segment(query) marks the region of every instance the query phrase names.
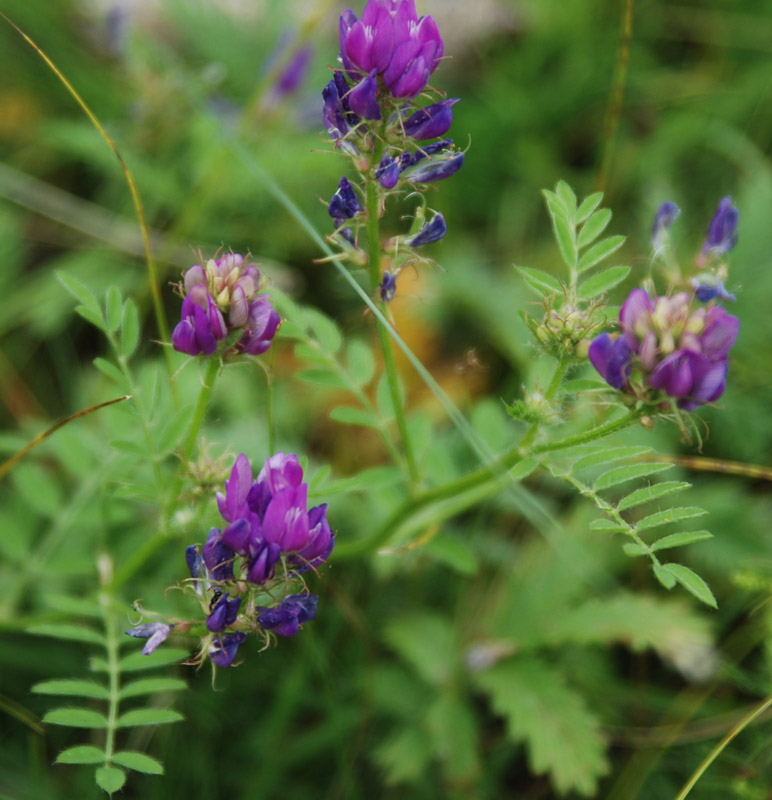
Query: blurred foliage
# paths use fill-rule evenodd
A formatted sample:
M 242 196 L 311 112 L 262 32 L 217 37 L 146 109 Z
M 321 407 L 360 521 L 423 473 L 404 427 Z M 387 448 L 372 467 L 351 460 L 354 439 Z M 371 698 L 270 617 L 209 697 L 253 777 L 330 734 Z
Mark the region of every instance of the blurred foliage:
M 720 601 L 714 613 L 684 594 L 668 596 L 639 561 L 625 558 L 612 534 L 589 531 L 592 505 L 549 476 L 538 472 L 526 481 L 559 526 L 535 531 L 508 494 L 443 524 L 419 547 L 337 563 L 324 575 L 319 618 L 299 635 L 219 676 L 213 692 L 207 670 L 176 669 L 192 687 L 176 701 L 187 722 L 136 735 L 129 749 L 147 748 L 165 761 L 166 777 L 133 776 L 125 797 L 339 798 L 550 797 L 555 793 L 627 799 L 672 797 L 710 749 L 771 688 L 772 502 L 768 481 L 691 470 L 681 464 L 667 478 L 695 483 L 688 500 L 709 510 L 713 541 L 685 551 Z M 620 39 L 621 3 L 607 1 L 505 0 L 484 6 L 497 23 L 464 31 L 471 5 L 437 2 L 422 9 L 453 30 L 453 50 L 432 81 L 457 98 L 453 134 L 461 147 L 471 142 L 464 169 L 429 200 L 447 219 L 449 234 L 433 252 L 443 271 L 403 275 L 392 309 L 398 330 L 495 451 L 509 447 L 522 430 L 503 413 L 526 383 L 549 379 L 516 312 L 536 299 L 512 264 L 558 272 L 540 189 L 564 177 L 583 195 L 595 189 L 603 156 L 610 158 L 605 203 L 614 210 L 613 232 L 628 234 L 623 259 L 645 270 L 652 213 L 663 199 L 675 200 L 684 210 L 672 233 L 679 259 L 689 263 L 719 198 L 731 193 L 742 215 L 729 283 L 742 325 L 720 409 L 704 409 L 706 457 L 768 465 L 772 444 L 772 353 L 765 297 L 772 294 L 768 257 L 772 198 L 772 2 L 637 0 L 618 132 L 609 139 L 608 107 Z M 1 10 L 33 37 L 92 106 L 136 176 L 154 238 L 170 319 L 180 304 L 169 286 L 200 249 L 250 250 L 279 290 L 334 317 L 347 337 L 345 364 L 366 373 L 351 341 L 372 339 L 370 320 L 315 247 L 218 135 L 238 135 L 322 232 L 332 228 L 325 207 L 343 169 L 322 133 L 319 94 L 337 52 L 337 19 L 344 4 L 266 0 L 249 4 L 170 0 L 139 4 L 6 0 Z M 172 417 L 132 205 L 116 160 L 43 62 L 4 22 L 0 30 L 4 69 L 0 100 L 0 452 L 8 456 L 57 418 L 124 392 L 91 363 L 108 350 L 54 275 L 61 271 L 88 284 L 100 298 L 111 285 L 138 302 L 143 333 L 134 366 L 153 431 L 162 432 Z M 154 475 L 135 450 L 136 418 L 119 405 L 62 429 L 0 483 L 0 623 L 2 627 L 0 793 L 17 800 L 100 796 L 89 774 L 51 762 L 71 742 L 67 730 L 38 723 L 49 706 L 29 689 L 36 681 L 87 673 L 84 646 L 23 635 L 28 625 L 59 620 L 56 597 L 88 595 L 96 581 L 95 551 L 108 546 L 119 569 L 154 532 Z M 336 485 L 388 457 L 376 431 L 335 423 L 328 415 L 347 401 L 339 393 L 300 381 L 297 347 L 285 336 L 275 354 L 277 449 L 308 453 L 313 473 L 333 467 L 317 487 L 342 541 L 365 537 L 402 491 L 385 471 Z M 215 391 L 205 438 L 212 454 L 245 450 L 256 463 L 267 455 L 264 375 L 259 368 L 231 368 Z M 726 750 L 692 795 L 701 798 L 765 798 L 772 778 L 769 718 L 765 715 Z M 404 374 L 426 475 L 438 483 L 477 466 L 426 389 L 406 366 Z M 177 519 L 178 533 L 125 589 L 125 600 L 159 598 L 162 611 L 184 614 L 182 596 L 162 589 L 183 577 L 182 545 L 201 540 L 216 515 L 211 501 L 196 519 Z M 310 72 L 296 95 L 271 96 L 271 80 L 286 37 L 315 45 Z M 645 445 L 675 456 L 695 454 L 673 426 L 620 434 L 618 444 Z M 197 366 L 179 375 L 184 408 L 201 386 Z M 228 464 L 207 463 L 212 486 L 220 486 Z M 388 417 L 372 384 L 367 397 Z M 591 423 L 593 412 L 578 408 L 578 422 Z

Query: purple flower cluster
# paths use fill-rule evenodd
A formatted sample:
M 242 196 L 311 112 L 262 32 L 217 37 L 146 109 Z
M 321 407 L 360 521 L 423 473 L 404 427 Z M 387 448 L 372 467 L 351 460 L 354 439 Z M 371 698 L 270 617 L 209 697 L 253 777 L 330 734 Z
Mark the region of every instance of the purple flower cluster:
M 339 29 L 341 58 L 344 68 L 352 81 L 358 81 L 365 76 L 373 80 L 378 76 L 389 93 L 395 98 L 413 98 L 424 90 L 444 51 L 444 44 L 434 19 L 430 16 L 418 18 L 413 0 L 368 0 L 360 21 L 352 10 L 346 10 L 341 17 Z
M 172 345 L 177 351 L 191 355 L 211 355 L 216 352 L 220 341 L 226 339 L 231 332 L 241 330 L 241 335 L 232 348 L 234 353 L 261 354 L 268 349 L 280 323 L 280 318 L 266 295 L 260 293 L 261 278 L 258 269 L 237 253 L 228 253 L 220 258 L 209 260 L 204 267 L 198 263 L 185 272 L 183 285 L 184 295 L 180 320 L 172 334 Z
M 724 393 L 729 351 L 735 342 L 739 329 L 739 319 L 719 306 L 692 308 L 692 297 L 685 292 L 653 299 L 644 289 L 634 289 L 620 309 L 621 334 L 615 338 L 605 332 L 595 338 L 589 348 L 589 360 L 605 380 L 614 388 L 645 396 L 652 390 L 676 399 L 679 407 L 689 411 L 718 399 Z

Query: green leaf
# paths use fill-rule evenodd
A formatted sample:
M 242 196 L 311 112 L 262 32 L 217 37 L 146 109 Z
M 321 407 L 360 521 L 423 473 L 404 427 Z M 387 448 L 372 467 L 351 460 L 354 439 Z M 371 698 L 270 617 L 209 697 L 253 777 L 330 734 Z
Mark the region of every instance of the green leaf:
M 624 510 L 644 504 L 652 500 L 690 488 L 691 484 L 687 482 L 675 481 L 668 481 L 641 488 L 632 492 L 620 500 L 617 506 L 618 510 Z
M 107 700 L 111 697 L 107 688 L 101 685 L 91 681 L 70 679 L 62 679 L 60 680 L 52 680 L 40 682 L 31 687 L 31 691 L 38 694 L 51 695 L 64 695 Z
M 404 783 L 414 783 L 419 779 L 429 764 L 431 757 L 430 740 L 425 731 L 417 725 L 410 725 L 384 741 L 377 746 L 373 754 L 374 759 L 385 773 L 385 782 L 389 785 Z
M 294 348 L 294 352 L 297 357 L 303 360 L 309 361 L 324 365 L 329 370 L 331 357 L 320 349 L 318 345 L 301 341 L 296 344 Z
M 103 611 L 101 607 L 97 601 L 85 598 L 81 598 L 52 593 L 45 595 L 44 599 L 46 606 L 52 609 L 66 612 L 70 614 L 101 619 Z
M 625 446 L 600 449 L 594 453 L 589 454 L 580 458 L 572 464 L 572 470 L 577 471 L 618 461 L 630 458 L 636 458 L 653 451 L 651 447 L 641 446 Z
M 370 346 L 363 339 L 353 339 L 348 343 L 347 354 L 347 363 L 349 372 L 358 386 L 366 386 L 373 378 L 375 371 L 375 360 Z
M 671 574 L 678 582 L 698 599 L 707 605 L 713 608 L 717 608 L 717 602 L 712 592 L 706 582 L 698 575 L 694 571 L 683 565 L 675 563 L 669 563 L 661 566 L 663 570 Z
M 129 751 L 118 751 L 112 758 L 113 762 L 129 769 L 147 774 L 160 775 L 164 774 L 164 768 L 161 762 L 141 752 Z
M 537 774 L 548 773 L 558 794 L 564 794 L 573 790 L 584 796 L 596 794 L 598 779 L 608 771 L 604 740 L 600 732 L 598 720 L 592 715 L 581 696 L 567 685 L 563 673 L 542 659 L 521 655 L 516 658 L 500 663 L 478 675 L 477 682 L 481 689 L 489 694 L 493 710 L 505 717 L 510 738 L 517 743 L 526 741 L 532 770 Z
M 144 440 L 115 439 L 109 442 L 110 446 L 114 449 L 127 454 L 141 456 L 147 455 L 147 446 Z
M 120 790 L 124 785 L 126 781 L 126 775 L 121 769 L 113 767 L 99 767 L 95 773 L 95 780 L 98 786 L 106 792 L 112 794 Z
M 189 657 L 188 651 L 178 648 L 160 648 L 154 652 L 148 655 L 144 655 L 139 651 L 126 656 L 119 661 L 119 667 L 122 672 L 138 671 L 177 663 Z
M 576 267 L 578 255 L 576 245 L 574 228 L 569 215 L 561 202 L 548 192 L 544 192 L 547 202 L 547 207 L 551 218 L 552 226 L 558 248 L 565 263 L 572 270 Z
M 458 666 L 459 657 L 456 633 L 449 621 L 438 615 L 427 613 L 415 613 L 409 616 L 392 621 L 385 630 L 385 640 L 415 671 L 418 675 L 430 684 L 442 686 L 448 684 Z
M 578 272 L 583 272 L 599 263 L 616 251 L 625 243 L 625 236 L 617 235 L 602 240 L 586 251 L 579 261 L 578 266 Z
M 330 417 L 333 420 L 344 424 L 357 425 L 374 428 L 378 428 L 378 421 L 368 410 L 346 406 L 339 406 L 331 410 Z
M 403 481 L 404 475 L 399 469 L 389 466 L 384 466 L 380 467 L 371 467 L 363 470 L 354 477 L 357 483 L 358 488 L 364 490 L 374 490 L 383 488 L 397 484 Z
M 193 405 L 186 405 L 174 414 L 163 428 L 157 440 L 156 445 L 158 454 L 161 455 L 172 451 L 181 441 L 188 428 L 192 415 Z
M 594 531 L 612 533 L 621 532 L 625 532 L 628 528 L 612 520 L 603 518 L 593 520 L 588 527 Z
M 653 563 L 652 567 L 655 575 L 658 580 L 666 589 L 670 590 L 675 587 L 677 581 L 674 575 L 659 564 Z
M 126 378 L 118 367 L 111 362 L 101 357 L 98 357 L 93 360 L 93 365 L 109 378 L 115 382 L 124 392 L 128 391 L 128 384 Z
M 56 272 L 55 275 L 58 280 L 83 306 L 91 308 L 94 311 L 99 312 L 99 303 L 94 295 L 88 287 L 79 280 L 63 272 Z
M 126 685 L 121 689 L 120 696 L 121 700 L 144 695 L 183 690 L 187 688 L 185 681 L 175 678 L 163 678 L 151 678 L 134 681 Z
M 578 295 L 589 300 L 607 291 L 623 281 L 628 275 L 631 269 L 629 266 L 615 266 L 597 273 L 581 283 L 578 288 Z
M 305 316 L 308 323 L 323 350 L 331 355 L 335 353 L 340 349 L 343 340 L 340 331 L 334 321 L 315 308 L 311 307 L 305 307 Z
M 537 459 L 531 457 L 527 457 L 518 462 L 509 472 L 509 477 L 513 480 L 518 482 L 523 480 L 533 473 L 540 465 Z
M 123 302 L 120 290 L 117 286 L 112 286 L 107 290 L 105 309 L 105 318 L 107 329 L 111 332 L 117 331 L 121 323 L 123 307 Z
M 107 727 L 108 723 L 106 718 L 103 714 L 89 709 L 75 708 L 59 708 L 48 712 L 43 718 L 44 723 L 61 725 L 80 728 L 102 729 Z
M 105 753 L 97 747 L 85 745 L 79 745 L 63 750 L 56 758 L 55 763 L 62 764 L 100 764 L 105 762 Z
M 422 550 L 453 569 L 460 574 L 470 576 L 476 574 L 479 568 L 478 560 L 474 552 L 465 541 L 457 537 L 441 533 L 434 537 L 424 546 Z
M 697 531 L 690 531 L 675 533 L 664 537 L 658 540 L 651 545 L 651 550 L 656 551 L 690 544 L 708 540 L 713 538 L 713 534 L 706 530 L 699 530 Z
M 633 479 L 644 477 L 671 468 L 673 465 L 669 463 L 659 462 L 649 462 L 642 464 L 637 464 L 615 468 L 604 473 L 596 480 L 594 486 L 595 490 L 600 490 L 607 489 Z
M 106 325 L 104 319 L 103 321 L 101 310 L 95 310 L 89 307 L 82 305 L 76 306 L 75 311 L 84 319 L 100 330 L 106 331 Z
M 425 715 L 426 722 L 432 741 L 434 754 L 440 763 L 443 772 L 450 780 L 461 781 L 472 781 L 479 770 L 478 749 L 478 738 L 476 717 L 467 704 L 452 694 L 444 693 L 432 703 Z
M 560 281 L 552 275 L 540 269 L 523 267 L 515 267 L 522 275 L 526 283 L 539 294 L 544 295 L 563 294 L 564 288 Z
M 123 727 L 131 727 L 151 725 L 168 724 L 184 720 L 183 715 L 178 712 L 171 709 L 149 708 L 131 710 L 121 715 L 117 721 L 116 726 L 120 728 Z
M 612 217 L 612 212 L 608 209 L 601 209 L 590 216 L 581 228 L 577 238 L 577 245 L 581 249 L 592 243 L 605 229 L 608 225 Z
M 623 550 L 625 554 L 631 557 L 636 557 L 650 554 L 650 547 L 645 546 L 634 543 L 628 543 L 623 545 Z
M 348 384 L 342 377 L 335 372 L 321 369 L 308 369 L 299 371 L 294 373 L 294 377 L 299 380 L 310 383 L 340 389 L 349 389 Z
M 125 303 L 123 313 L 120 343 L 121 354 L 127 359 L 131 357 L 135 350 L 139 341 L 140 327 L 138 310 L 136 304 L 132 298 L 128 298 Z
M 35 635 L 48 636 L 54 638 L 87 643 L 101 646 L 105 646 L 105 638 L 98 632 L 86 627 L 78 625 L 61 623 L 48 623 L 31 626 L 27 630 L 28 633 Z
M 597 192 L 587 196 L 580 205 L 575 216 L 575 221 L 577 225 L 585 221 L 595 210 L 602 201 L 603 197 L 603 192 Z
M 556 185 L 555 193 L 565 208 L 569 219 L 573 219 L 576 213 L 577 207 L 577 199 L 575 193 L 567 182 L 560 179 Z
M 394 409 L 392 401 L 390 385 L 388 379 L 388 375 L 384 372 L 379 379 L 376 389 L 376 403 L 380 416 L 384 419 L 394 419 Z M 398 379 L 399 396 L 404 407 L 405 396 L 402 381 Z
M 674 522 L 695 518 L 707 514 L 707 511 L 698 507 L 678 507 L 654 513 L 645 517 L 636 524 L 636 530 L 641 531 L 668 524 Z
M 561 387 L 562 391 L 569 394 L 573 394 L 584 391 L 608 390 L 610 387 L 606 382 L 592 379 L 573 379 L 563 383 Z

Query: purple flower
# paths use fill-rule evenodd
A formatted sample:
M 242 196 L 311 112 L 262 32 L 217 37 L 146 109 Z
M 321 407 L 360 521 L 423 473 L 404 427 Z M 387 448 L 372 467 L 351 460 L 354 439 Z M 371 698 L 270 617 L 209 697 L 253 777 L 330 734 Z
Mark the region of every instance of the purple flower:
M 398 182 L 401 171 L 400 160 L 384 154 L 375 172 L 375 177 L 384 188 L 389 190 L 394 188 Z
M 300 625 L 315 618 L 318 597 L 309 593 L 290 595 L 284 598 L 277 608 L 262 608 L 258 616 L 258 621 L 264 630 L 269 630 L 278 635 L 285 636 L 294 636 L 298 631 Z
M 213 580 L 219 581 L 232 580 L 234 576 L 233 564 L 235 552 L 224 543 L 222 534 L 219 530 L 212 528 L 203 549 L 203 559 L 207 569 Z
M 214 639 L 209 650 L 209 659 L 217 666 L 223 668 L 230 667 L 236 655 L 238 648 L 246 639 L 246 634 L 243 632 L 219 636 Z
M 355 114 L 362 118 L 370 120 L 380 120 L 382 117 L 380 108 L 377 101 L 377 83 L 375 79 L 376 74 L 376 70 L 374 69 L 352 89 L 351 89 L 347 96 L 349 107 Z
M 243 329 L 243 334 L 234 347 L 234 351 L 238 353 L 246 353 L 252 355 L 258 355 L 268 350 L 281 321 L 279 314 L 274 310 L 270 301 L 264 294 L 249 302 L 247 317 Z
M 595 338 L 589 348 L 590 361 L 605 380 L 614 388 L 646 395 L 651 388 L 677 400 L 679 407 L 689 411 L 719 398 L 724 391 L 729 352 L 739 333 L 739 320 L 720 306 L 692 308 L 690 296 L 685 292 L 653 299 L 644 289 L 634 289 L 620 309 L 621 334 L 616 338 L 604 333 Z
M 356 193 L 347 178 L 344 175 L 339 182 L 339 187 L 331 199 L 328 209 L 330 215 L 335 221 L 336 228 L 341 227 L 345 220 L 352 218 L 362 210 Z
M 282 70 L 276 81 L 275 88 L 275 92 L 281 96 L 289 94 L 293 92 L 300 86 L 304 79 L 306 74 L 309 62 L 313 53 L 313 49 L 308 45 L 297 50 L 291 57 Z
M 436 213 L 431 221 L 425 224 L 419 232 L 405 241 L 406 244 L 412 247 L 417 247 L 438 241 L 446 235 L 447 227 L 444 218 L 441 213 Z
M 404 130 L 407 136 L 421 140 L 442 136 L 450 129 L 453 117 L 452 107 L 459 99 L 448 99 L 429 106 L 413 113 L 404 123 Z
M 414 97 L 424 89 L 444 50 L 443 42 L 433 18 L 429 16 L 418 18 L 413 0 L 369 0 L 359 21 L 352 10 L 345 10 L 340 20 L 339 31 L 341 58 L 344 67 L 352 79 L 356 80 L 374 70 L 382 77 L 386 89 L 395 97 Z
M 464 161 L 465 153 L 446 150 L 436 154 L 429 154 L 428 159 L 425 154 L 428 148 L 424 148 L 422 153 L 420 149 L 413 159 L 413 165 L 406 169 L 403 174 L 405 179 L 411 183 L 425 183 L 438 181 L 450 177 L 460 169 Z
M 227 331 L 223 317 L 212 298 L 204 287 L 198 286 L 182 301 L 181 319 L 172 332 L 172 345 L 177 351 L 191 355 L 211 355 L 217 350 L 218 342 L 226 337 Z
M 391 274 L 388 270 L 384 271 L 382 280 L 378 285 L 381 301 L 385 303 L 391 302 L 394 298 L 396 291 L 396 275 Z
M 732 196 L 725 196 L 720 202 L 717 210 L 707 229 L 706 238 L 702 248 L 702 253 L 706 255 L 710 254 L 723 255 L 734 247 L 738 240 L 737 228 L 739 220 L 739 212 L 732 204 Z
M 346 118 L 346 112 L 343 107 L 335 80 L 331 80 L 322 92 L 324 102 L 323 115 L 323 120 L 330 137 L 337 140 L 342 138 L 349 132 L 350 128 Z
M 125 632 L 128 635 L 138 638 L 147 638 L 148 640 L 141 652 L 145 655 L 153 653 L 158 646 L 167 638 L 174 626 L 173 624 L 165 624 L 156 622 L 141 624 Z
M 220 597 L 208 618 L 207 617 L 206 625 L 209 631 L 215 633 L 224 631 L 226 627 L 234 623 L 236 620 L 241 602 L 241 598 L 236 598 L 228 601 L 229 593 L 226 592 Z
M 652 231 L 652 246 L 655 251 L 661 250 L 665 243 L 668 230 L 680 214 L 680 209 L 673 201 L 666 201 L 660 205 L 655 216 Z

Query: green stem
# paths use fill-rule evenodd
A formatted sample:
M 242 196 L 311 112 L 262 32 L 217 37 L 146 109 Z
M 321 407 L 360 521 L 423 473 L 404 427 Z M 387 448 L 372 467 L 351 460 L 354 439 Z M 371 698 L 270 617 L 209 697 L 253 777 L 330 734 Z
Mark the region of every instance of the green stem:
M 400 435 L 410 478 L 415 485 L 421 480 L 404 412 L 392 342 L 388 332 L 379 321 L 375 321 L 396 421 Z M 381 249 L 379 229 L 379 199 L 377 182 L 372 179 L 367 182 L 366 200 L 368 219 L 367 225 L 369 254 L 369 265 L 371 290 L 374 295 L 381 279 Z M 383 311 L 384 303 L 377 301 Z
M 268 368 L 266 372 L 267 385 L 266 392 L 266 420 L 268 443 L 268 452 L 272 455 L 275 451 L 275 432 L 273 412 L 273 370 L 275 358 L 276 346 L 271 348 Z
M 626 415 L 589 431 L 551 443 L 546 443 L 529 449 L 520 443 L 490 465 L 411 498 L 400 506 L 371 536 L 352 543 L 342 543 L 336 547 L 335 556 L 336 560 L 353 558 L 367 554 L 377 549 L 390 539 L 396 530 L 418 516 L 427 517 L 426 509 L 432 507 L 435 521 L 459 513 L 498 491 L 501 476 L 528 456 L 556 451 L 597 440 L 623 429 L 634 423 L 640 416 L 639 411 L 632 411 Z M 451 499 L 450 514 L 443 514 L 441 506 Z
M 772 696 L 770 696 L 760 705 L 742 720 L 733 728 L 729 732 L 711 752 L 700 765 L 678 794 L 675 800 L 684 800 L 705 772 L 733 739 L 772 705 Z
M 193 452 L 206 412 L 213 387 L 220 368 L 220 363 L 218 357 L 210 357 L 207 369 L 188 433 L 183 443 L 182 450 L 183 461 L 188 462 Z
M 115 749 L 115 734 L 118 718 L 120 695 L 120 681 L 119 650 L 112 596 L 109 594 L 109 590 L 104 590 L 100 595 L 100 603 L 102 610 L 106 634 L 106 640 L 105 645 L 107 658 L 109 681 L 109 701 L 107 719 L 105 750 L 105 764 L 110 765 Z

